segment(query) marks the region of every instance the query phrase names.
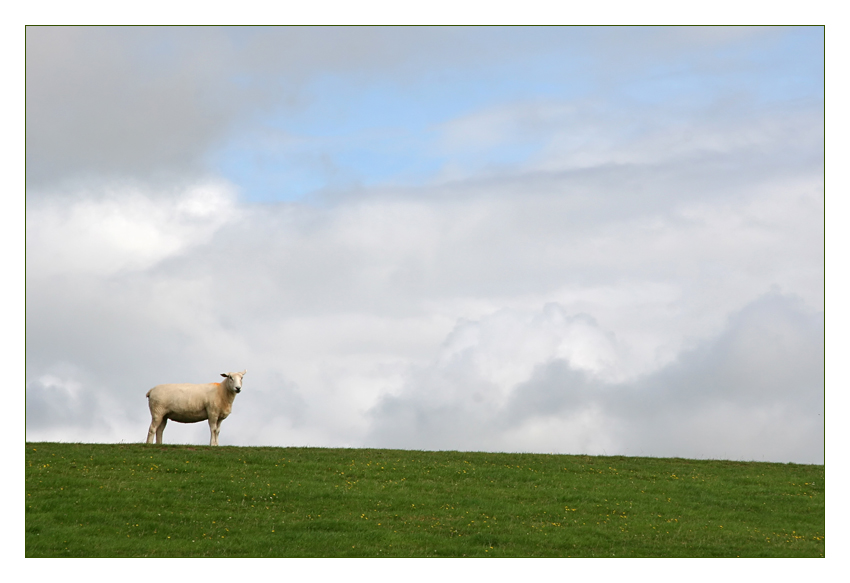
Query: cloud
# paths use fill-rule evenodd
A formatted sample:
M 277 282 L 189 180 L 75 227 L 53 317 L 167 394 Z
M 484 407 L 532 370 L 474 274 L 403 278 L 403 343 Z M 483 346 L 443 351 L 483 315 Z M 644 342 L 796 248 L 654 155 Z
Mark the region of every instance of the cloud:
M 401 393 L 385 396 L 372 411 L 374 422 L 369 438 L 371 444 L 394 442 L 409 448 L 642 455 L 676 457 L 795 461 L 799 463 L 823 463 L 823 314 L 808 311 L 799 299 L 772 292 L 750 304 L 730 318 L 723 332 L 654 371 L 621 381 L 606 380 L 595 367 L 588 367 L 588 354 L 598 361 L 614 352 L 615 338 L 581 315 L 566 318 L 563 308 L 551 303 L 530 319 L 500 312 L 475 323 L 461 322 L 447 340 L 437 361 L 413 372 Z M 563 341 L 552 350 L 550 326 Z M 549 344 L 550 349 L 535 353 L 527 347 Z M 458 337 L 466 336 L 466 346 L 458 352 Z
M 227 66 L 227 60 L 221 63 L 220 51 L 207 52 L 209 66 L 203 67 L 196 57 L 212 48 L 209 37 L 221 35 L 216 31 L 186 30 L 179 41 L 169 29 L 125 28 L 27 27 L 27 186 L 43 186 L 60 179 L 81 179 L 141 176 L 152 178 L 155 173 L 178 174 L 188 171 L 198 172 L 198 156 L 221 132 L 235 113 L 230 102 L 236 92 L 215 73 Z
M 741 180 L 765 167 L 771 167 L 777 173 L 794 172 L 821 165 L 823 157 L 823 112 L 817 103 L 766 106 L 754 100 L 739 97 L 735 99 L 722 99 L 710 104 L 686 102 L 674 108 L 667 104 L 632 104 L 628 107 L 594 99 L 566 100 L 521 100 L 495 105 L 446 121 L 438 126 L 440 141 L 438 150 L 452 161 L 443 171 L 443 179 L 455 179 L 482 174 L 545 173 L 601 169 L 609 173 L 627 165 L 632 173 L 637 166 L 655 170 L 658 166 L 677 167 L 682 174 L 695 172 L 715 174 L 721 170 L 739 173 Z M 733 167 L 727 163 L 731 155 L 747 157 L 752 165 Z M 717 179 L 703 175 L 699 179 L 712 188 Z M 678 195 L 702 194 L 704 187 Z
M 156 200 L 164 194 L 132 186 L 120 185 L 104 188 L 99 192 L 86 191 L 65 197 L 60 201 L 35 198 L 27 207 L 27 242 L 28 276 L 30 280 L 66 273 L 108 275 L 121 271 L 142 271 L 152 267 L 167 257 L 180 253 L 193 246 L 205 244 L 219 228 L 236 218 L 238 211 L 235 207 L 233 189 L 223 184 L 194 184 L 181 191 L 171 191 L 164 200 Z

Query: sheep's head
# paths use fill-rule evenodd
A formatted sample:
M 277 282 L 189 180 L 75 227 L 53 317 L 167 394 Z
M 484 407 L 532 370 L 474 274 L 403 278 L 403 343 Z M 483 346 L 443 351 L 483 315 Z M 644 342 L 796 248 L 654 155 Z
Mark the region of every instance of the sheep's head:
M 240 372 L 221 373 L 221 376 L 228 379 L 224 382 L 237 394 L 241 392 L 242 378 L 247 372 L 247 370 L 244 370 Z

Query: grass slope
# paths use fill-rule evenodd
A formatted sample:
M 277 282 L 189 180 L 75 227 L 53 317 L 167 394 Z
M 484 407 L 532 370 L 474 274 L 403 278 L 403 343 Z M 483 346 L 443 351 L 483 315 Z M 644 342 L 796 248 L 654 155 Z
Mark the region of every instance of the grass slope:
M 698 557 L 736 557 L 824 556 L 824 466 L 680 459 L 354 449 L 186 446 L 182 445 L 26 443 L 26 557 L 226 557 L 352 557 L 375 556 L 416 557 L 558 557 L 565 556 Z

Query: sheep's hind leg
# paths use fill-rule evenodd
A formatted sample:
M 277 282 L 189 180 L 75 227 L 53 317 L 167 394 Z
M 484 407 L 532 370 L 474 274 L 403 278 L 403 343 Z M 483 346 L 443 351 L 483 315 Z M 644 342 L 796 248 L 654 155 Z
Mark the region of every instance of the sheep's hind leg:
M 164 430 L 167 423 L 168 419 L 167 417 L 163 417 L 161 422 L 158 426 L 156 430 L 156 444 L 162 444 L 162 439 Z
M 161 443 L 161 438 L 162 432 L 160 426 L 164 427 L 164 418 L 162 421 L 153 415 L 151 424 L 148 433 L 146 443 L 149 444 L 153 443 L 154 437 L 156 434 L 157 443 Z

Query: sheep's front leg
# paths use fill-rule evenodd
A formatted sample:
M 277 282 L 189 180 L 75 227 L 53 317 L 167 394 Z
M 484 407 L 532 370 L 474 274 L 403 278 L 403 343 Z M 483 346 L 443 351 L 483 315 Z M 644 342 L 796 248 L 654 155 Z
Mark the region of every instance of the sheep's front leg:
M 210 416 L 208 422 L 209 420 L 210 431 L 211 435 L 210 440 L 210 446 L 218 446 L 218 437 L 220 430 L 220 418 Z

